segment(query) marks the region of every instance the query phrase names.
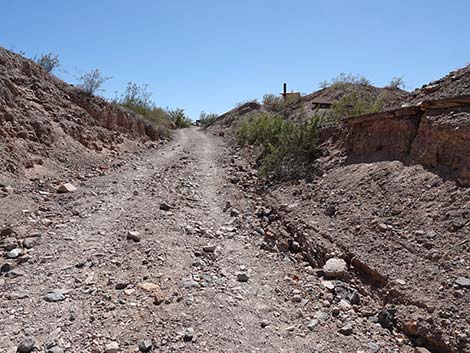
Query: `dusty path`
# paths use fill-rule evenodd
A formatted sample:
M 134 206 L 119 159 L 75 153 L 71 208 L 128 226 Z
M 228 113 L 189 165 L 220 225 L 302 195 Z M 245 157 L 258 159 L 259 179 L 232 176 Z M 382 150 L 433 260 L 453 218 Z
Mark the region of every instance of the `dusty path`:
M 139 342 L 152 339 L 155 352 L 354 352 L 363 351 L 400 352 L 412 351 L 410 347 L 401 346 L 402 336 L 394 336 L 378 325 L 358 316 L 351 308 L 333 309 L 334 298 L 312 269 L 274 253 L 259 249 L 260 236 L 255 233 L 256 216 L 254 211 L 261 200 L 247 198 L 238 188 L 227 181 L 227 156 L 222 142 L 196 129 L 185 129 L 177 132 L 174 140 L 164 147 L 137 155 L 125 163 L 117 164 L 104 176 L 89 179 L 78 185 L 78 192 L 46 198 L 34 216 L 27 212 L 18 215 L 18 223 L 28 223 L 29 233 L 36 232 L 35 245 L 28 251 L 29 261 L 18 265 L 6 276 L 0 278 L 0 352 L 13 353 L 25 335 L 33 337 L 40 352 L 47 352 L 46 347 L 58 346 L 68 352 L 137 352 Z M 352 336 L 338 333 L 338 328 L 350 322 L 354 323 Z M 45 300 L 47 293 L 57 289 L 62 290 L 53 302 Z M 247 273 L 248 282 L 240 282 L 237 273 Z M 225 210 L 227 201 L 240 210 Z M 46 227 L 39 221 L 49 218 L 53 223 Z M 129 231 L 135 235 L 137 242 L 126 238 Z M 215 252 L 204 251 L 204 246 L 215 246 Z M 160 209 L 161 202 L 170 206 L 168 210 Z

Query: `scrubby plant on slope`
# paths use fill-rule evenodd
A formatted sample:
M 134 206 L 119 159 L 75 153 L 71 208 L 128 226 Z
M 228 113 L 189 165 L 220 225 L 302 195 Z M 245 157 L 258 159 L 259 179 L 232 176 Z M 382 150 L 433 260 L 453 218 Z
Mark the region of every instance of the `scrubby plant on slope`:
M 151 94 L 148 90 L 148 85 L 139 85 L 129 82 L 124 93 L 120 97 L 113 100 L 113 103 L 119 105 L 140 115 L 155 127 L 162 138 L 168 138 L 170 134 L 170 126 L 171 124 L 169 120 L 167 111 L 166 110 L 156 106 L 154 102 L 151 99 Z
M 173 110 L 167 110 L 167 112 L 169 120 L 173 122 L 177 128 L 186 128 L 191 126 L 192 124 L 191 120 L 185 115 L 184 110 L 180 108 L 177 108 Z
M 103 76 L 103 75 L 99 69 L 93 69 L 88 72 L 84 73 L 77 77 L 79 82 L 79 86 L 82 90 L 88 94 L 93 95 L 97 94 L 99 92 L 103 91 L 101 88 L 104 82 L 112 78 L 108 77 Z
M 203 111 L 200 114 L 199 119 L 201 127 L 205 128 L 212 124 L 218 118 L 218 114 L 208 113 L 207 113 Z
M 277 115 L 268 113 L 258 113 L 241 123 L 238 132 L 238 137 L 240 145 L 258 145 L 263 147 L 264 151 L 260 168 L 260 175 L 268 179 L 285 180 L 295 178 L 302 178 L 311 176 L 315 173 L 316 165 L 315 161 L 318 156 L 318 140 L 319 136 L 318 121 L 317 117 L 313 118 L 306 124 L 299 124 L 285 120 L 281 117 Z
M 289 95 L 285 97 L 280 96 L 273 94 L 265 94 L 263 97 L 263 104 L 268 111 L 276 112 L 280 112 L 285 109 L 293 105 L 298 102 L 300 97 L 295 95 Z
M 33 59 L 34 61 L 45 69 L 45 71 L 49 73 L 60 66 L 60 62 L 58 56 L 51 53 L 47 53 L 49 54 L 43 54 Z

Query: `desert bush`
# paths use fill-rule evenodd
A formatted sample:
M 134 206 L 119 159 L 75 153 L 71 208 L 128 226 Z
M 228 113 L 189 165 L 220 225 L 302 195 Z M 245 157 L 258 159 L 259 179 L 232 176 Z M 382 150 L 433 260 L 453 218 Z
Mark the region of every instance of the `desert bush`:
M 299 97 L 294 95 L 289 95 L 285 97 L 276 95 L 274 94 L 265 94 L 263 97 L 263 103 L 265 107 L 268 111 L 279 112 L 293 105 L 299 101 Z
M 402 76 L 399 77 L 394 77 L 386 87 L 392 89 L 402 89 L 405 87 L 405 83 Z
M 51 53 L 47 53 L 49 54 L 43 54 L 38 57 L 35 57 L 34 60 L 36 63 L 43 67 L 45 71 L 49 73 L 60 66 L 60 62 L 58 56 Z
M 140 85 L 130 82 L 129 82 L 124 93 L 118 98 L 113 99 L 112 103 L 116 104 L 132 111 L 142 116 L 146 120 L 151 123 L 158 132 L 158 135 L 162 138 L 170 138 L 170 123 L 167 110 L 156 106 L 156 105 L 151 99 L 151 94 L 148 90 L 148 86 L 144 84 Z
M 347 73 L 341 73 L 329 81 L 325 80 L 320 83 L 320 88 L 325 88 L 330 87 L 339 88 L 350 85 L 356 85 L 371 86 L 371 82 L 365 76 L 361 75 L 354 75 L 350 73 L 346 74 Z
M 216 121 L 219 115 L 217 114 L 209 113 L 209 114 L 202 111 L 200 114 L 199 118 L 201 127 L 206 128 Z
M 185 115 L 184 110 L 180 108 L 177 108 L 172 110 L 168 109 L 167 110 L 167 115 L 169 119 L 169 120 L 173 122 L 177 128 L 186 128 L 191 126 L 192 125 L 192 121 Z
M 377 112 L 381 110 L 384 104 L 381 96 L 375 96 L 369 93 L 361 93 L 352 91 L 343 95 L 339 100 L 333 103 L 332 107 L 332 111 L 340 117 L 345 117 L 356 116 L 371 113 Z
M 99 69 L 95 69 L 85 73 L 84 73 L 77 77 L 79 83 L 79 87 L 89 94 L 93 95 L 103 90 L 101 88 L 104 83 L 112 77 L 107 77 L 103 76 Z
M 117 100 L 120 105 L 134 111 L 139 114 L 144 115 L 155 108 L 155 104 L 151 99 L 151 94 L 148 90 L 148 85 L 144 84 L 142 85 L 138 85 L 135 83 L 129 82 L 123 95 Z
M 279 180 L 308 177 L 315 173 L 316 167 L 315 161 L 318 156 L 318 142 L 319 132 L 318 125 L 319 119 L 315 117 L 305 124 L 299 124 L 285 120 L 279 116 L 271 113 L 259 113 L 241 123 L 238 132 L 238 137 L 240 145 L 259 145 L 263 147 L 264 151 L 259 171 L 260 175 L 266 179 Z

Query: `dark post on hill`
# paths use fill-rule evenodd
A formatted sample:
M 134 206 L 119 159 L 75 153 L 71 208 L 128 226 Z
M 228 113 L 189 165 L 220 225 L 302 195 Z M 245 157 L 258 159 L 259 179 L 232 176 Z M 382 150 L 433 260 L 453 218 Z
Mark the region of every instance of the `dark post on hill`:
M 292 91 L 288 93 L 287 90 L 287 83 L 283 83 L 283 93 L 281 93 L 281 94 L 284 99 L 285 100 L 290 97 L 300 98 L 300 92 L 296 92 Z

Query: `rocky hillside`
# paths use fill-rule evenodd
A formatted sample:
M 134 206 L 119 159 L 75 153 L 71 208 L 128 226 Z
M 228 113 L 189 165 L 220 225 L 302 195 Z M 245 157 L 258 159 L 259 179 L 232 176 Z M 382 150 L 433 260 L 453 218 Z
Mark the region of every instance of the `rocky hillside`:
M 46 174 L 54 174 L 64 169 L 93 164 L 97 161 L 115 153 L 121 147 L 133 142 L 159 139 L 157 132 L 152 126 L 132 113 L 112 105 L 101 98 L 88 95 L 78 88 L 68 84 L 49 74 L 40 66 L 34 62 L 7 50 L 0 48 L 0 176 Z
M 442 78 L 424 85 L 420 88 L 413 91 L 404 101 L 404 103 L 411 105 L 417 104 L 426 100 L 431 100 L 440 99 L 470 94 L 470 64 L 464 67 L 451 72 Z

